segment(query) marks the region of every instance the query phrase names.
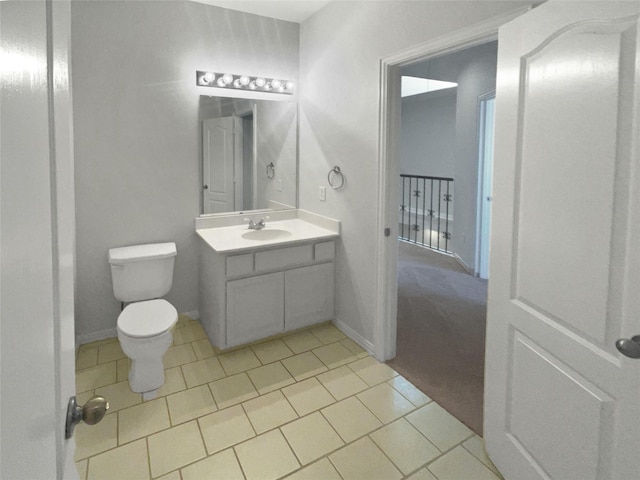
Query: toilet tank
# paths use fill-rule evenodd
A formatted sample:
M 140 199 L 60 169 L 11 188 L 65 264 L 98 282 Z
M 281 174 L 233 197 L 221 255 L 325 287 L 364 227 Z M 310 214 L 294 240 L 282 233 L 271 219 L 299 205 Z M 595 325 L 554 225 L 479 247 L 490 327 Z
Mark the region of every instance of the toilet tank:
M 108 253 L 112 276 L 113 289 L 115 297 L 122 302 L 133 302 L 158 298 L 162 297 L 168 293 L 172 287 L 174 263 L 177 252 L 174 242 L 129 246 L 111 249 Z

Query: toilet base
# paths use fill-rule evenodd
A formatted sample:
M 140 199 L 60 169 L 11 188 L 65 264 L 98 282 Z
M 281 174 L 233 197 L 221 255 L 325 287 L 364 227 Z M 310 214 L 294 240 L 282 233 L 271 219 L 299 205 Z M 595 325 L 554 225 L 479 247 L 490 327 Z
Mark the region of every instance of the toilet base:
M 132 364 L 129 373 L 129 383 L 133 392 L 145 394 L 150 394 L 157 391 L 160 387 L 164 385 L 165 379 L 162 357 L 158 358 L 132 360 Z M 156 397 L 154 396 L 148 399 Z
M 142 393 L 143 402 L 144 401 L 146 401 L 151 400 L 156 398 L 158 393 L 158 389 L 151 391 Z
M 143 398 L 146 400 L 154 399 L 157 394 L 157 390 L 164 385 L 165 380 L 163 356 L 172 342 L 172 335 L 171 331 L 166 331 L 159 335 L 146 338 L 134 338 L 128 337 L 118 330 L 118 336 L 123 352 L 128 356 L 131 361 L 131 365 L 128 376 L 130 387 L 133 392 L 143 394 Z

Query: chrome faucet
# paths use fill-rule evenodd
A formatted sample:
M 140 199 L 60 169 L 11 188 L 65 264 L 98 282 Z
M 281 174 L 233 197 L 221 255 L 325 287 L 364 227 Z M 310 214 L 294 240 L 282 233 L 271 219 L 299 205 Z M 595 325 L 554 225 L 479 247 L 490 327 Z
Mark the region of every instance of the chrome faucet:
M 248 229 L 259 230 L 263 229 L 266 225 L 265 222 L 265 218 L 261 218 L 258 222 L 254 222 L 254 220 L 250 219 L 244 219 L 245 222 L 248 222 Z M 270 217 L 265 217 L 268 218 Z

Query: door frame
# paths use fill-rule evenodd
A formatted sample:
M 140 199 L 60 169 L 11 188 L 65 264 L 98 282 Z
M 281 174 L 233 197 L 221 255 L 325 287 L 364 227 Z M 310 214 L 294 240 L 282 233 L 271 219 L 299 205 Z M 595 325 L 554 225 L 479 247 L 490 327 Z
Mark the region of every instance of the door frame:
M 397 308 L 397 267 L 398 263 L 397 222 L 399 161 L 397 157 L 397 146 L 400 130 L 400 109 L 401 105 L 400 88 L 400 68 L 407 65 L 497 40 L 499 27 L 532 9 L 531 4 L 525 7 L 503 14 L 401 51 L 381 59 L 380 64 L 380 75 L 378 171 L 377 226 L 378 235 L 376 239 L 376 303 L 374 325 L 374 356 L 382 362 L 396 357 Z M 385 230 L 389 230 L 389 235 L 384 234 Z
M 482 279 L 482 260 L 485 242 L 489 242 L 490 238 L 484 230 L 489 226 L 484 224 L 484 205 L 487 195 L 485 189 L 487 172 L 486 170 L 488 162 L 485 154 L 486 136 L 486 102 L 493 98 L 495 103 L 496 90 L 494 89 L 479 96 L 478 101 L 477 113 L 479 120 L 477 138 L 478 167 L 476 233 L 476 250 L 474 274 Z M 493 158 L 491 158 L 491 172 L 493 169 Z M 487 257 L 484 262 L 488 264 L 489 258 Z M 491 215 L 487 215 L 490 221 Z M 488 276 L 488 265 L 487 267 L 487 278 Z

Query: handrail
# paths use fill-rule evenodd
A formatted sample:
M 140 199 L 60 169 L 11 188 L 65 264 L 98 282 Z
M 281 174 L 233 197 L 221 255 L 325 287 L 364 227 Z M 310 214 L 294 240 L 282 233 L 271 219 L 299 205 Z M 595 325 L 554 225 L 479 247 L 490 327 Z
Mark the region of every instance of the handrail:
M 424 179 L 435 180 L 450 181 L 454 181 L 454 178 L 447 177 L 427 176 L 416 175 L 408 174 L 400 174 L 400 177 L 407 178 L 415 178 Z

